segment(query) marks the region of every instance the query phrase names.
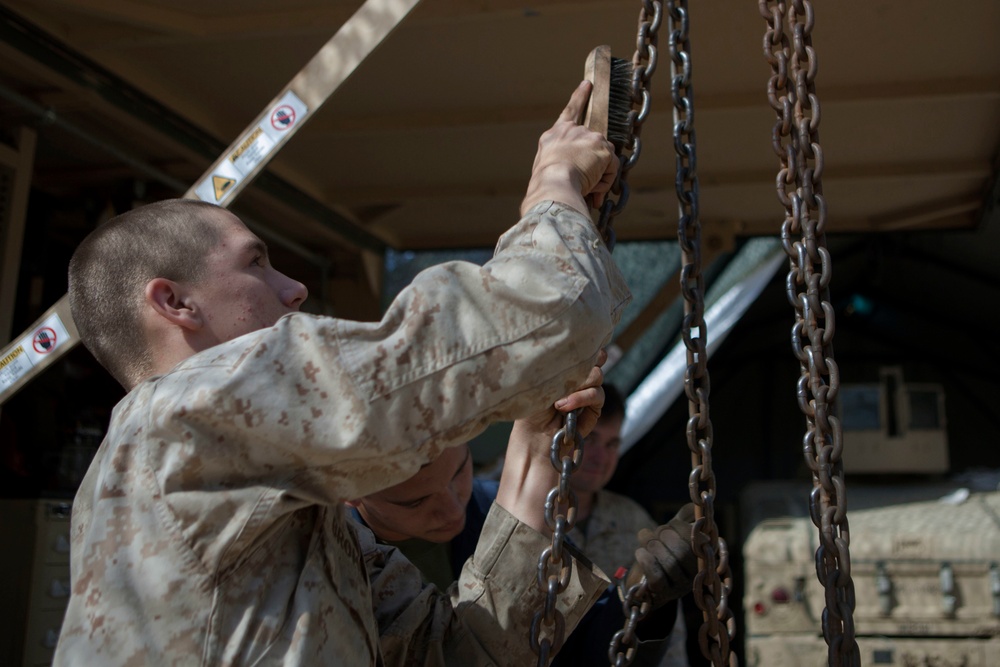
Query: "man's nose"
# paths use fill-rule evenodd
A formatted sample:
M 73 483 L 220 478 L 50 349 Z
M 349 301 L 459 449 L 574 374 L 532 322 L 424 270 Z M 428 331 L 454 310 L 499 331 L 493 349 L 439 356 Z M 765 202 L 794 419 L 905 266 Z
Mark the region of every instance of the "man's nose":
M 299 308 L 308 296 L 308 290 L 304 284 L 300 282 L 283 275 L 288 284 L 282 289 L 281 296 L 283 304 L 291 308 Z
M 454 488 L 449 488 L 447 492 L 443 494 L 443 498 L 439 507 L 439 513 L 443 520 L 448 523 L 455 521 L 464 516 L 466 509 L 459 495 Z

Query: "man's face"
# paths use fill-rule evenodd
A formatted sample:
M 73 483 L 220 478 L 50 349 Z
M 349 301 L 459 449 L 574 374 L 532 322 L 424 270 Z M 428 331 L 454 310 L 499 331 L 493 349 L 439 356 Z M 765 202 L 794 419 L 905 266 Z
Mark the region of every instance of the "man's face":
M 383 540 L 398 541 L 415 538 L 438 543 L 448 542 L 459 534 L 465 525 L 466 509 L 471 495 L 473 478 L 471 455 L 467 445 L 445 449 L 443 454 L 405 482 L 365 497 L 353 503 L 376 535 Z
M 584 440 L 584 451 L 581 465 L 570 477 L 571 487 L 578 493 L 593 493 L 603 488 L 609 482 L 615 471 L 617 465 L 621 440 L 620 435 L 623 423 L 623 416 L 601 417 L 589 436 Z
M 235 216 L 226 210 L 210 213 L 217 216 L 215 222 L 219 225 L 221 241 L 207 253 L 204 279 L 191 289 L 202 312 L 205 326 L 215 344 L 231 340 L 241 335 L 272 326 L 283 315 L 297 311 L 308 294 L 305 286 L 279 272 L 270 265 L 266 245 Z

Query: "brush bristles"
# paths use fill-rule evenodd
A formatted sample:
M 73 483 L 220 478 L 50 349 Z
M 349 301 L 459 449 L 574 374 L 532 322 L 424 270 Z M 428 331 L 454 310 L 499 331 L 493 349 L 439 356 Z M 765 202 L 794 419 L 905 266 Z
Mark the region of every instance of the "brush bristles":
M 632 87 L 633 67 L 631 61 L 624 59 L 612 57 L 610 70 L 608 123 L 607 138 L 615 147 L 618 152 L 631 141 L 632 129 L 629 118 L 632 107 Z

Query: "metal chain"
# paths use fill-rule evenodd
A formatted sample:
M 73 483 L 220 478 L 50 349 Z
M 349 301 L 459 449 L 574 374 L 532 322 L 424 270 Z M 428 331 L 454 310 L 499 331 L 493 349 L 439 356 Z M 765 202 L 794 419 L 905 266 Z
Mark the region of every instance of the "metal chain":
M 624 149 L 618 178 L 611 192 L 619 196 L 617 201 L 606 199 L 600 212 L 598 229 L 603 231 L 610 250 L 614 244 L 613 218 L 624 209 L 629 197 L 628 174 L 638 161 L 641 154 L 641 130 L 650 110 L 650 85 L 658 60 L 658 36 L 663 17 L 663 3 L 659 0 L 644 0 L 639 13 L 636 46 L 632 61 L 632 109 L 628 115 L 631 128 L 630 139 Z M 651 603 L 645 576 L 636 584 L 625 593 L 622 602 L 623 612 L 626 618 L 625 626 L 615 633 L 609 646 L 608 656 L 610 663 L 616 667 L 626 667 L 632 663 L 636 654 L 638 639 L 636 635 L 637 626 L 651 611 Z
M 550 491 L 545 501 L 545 522 L 552 531 L 552 543 L 538 558 L 538 586 L 545 594 L 545 604 L 531 621 L 531 648 L 538 657 L 538 667 L 545 667 L 562 645 L 567 623 L 556 606 L 556 595 L 566 589 L 572 570 L 572 559 L 563 556 L 563 543 L 576 522 L 576 497 L 569 485 L 569 477 L 583 459 L 583 444 L 575 427 L 579 412 L 575 410 L 567 415 L 564 427 L 553 437 L 549 457 L 559 476 L 559 484 Z M 632 58 L 632 109 L 629 113 L 630 137 L 618 156 L 620 163 L 617 177 L 600 210 L 597 227 L 610 251 L 615 245 L 614 218 L 625 209 L 629 195 L 628 176 L 642 152 L 642 125 L 649 114 L 650 103 L 649 86 L 656 68 L 657 42 L 663 11 L 661 0 L 643 0 L 639 15 L 639 25 L 635 54 Z M 609 650 L 609 658 L 615 652 L 630 656 L 627 663 L 611 658 L 615 664 L 624 665 L 631 663 L 634 650 L 621 652 L 621 645 L 635 642 L 635 626 L 649 612 L 649 602 L 638 602 L 624 612 L 630 619 L 625 629 L 617 632 Z M 646 599 L 644 581 L 630 593 L 636 598 Z M 543 626 L 548 629 L 545 637 L 541 637 Z
M 641 154 L 641 136 L 642 126 L 649 114 L 651 97 L 649 91 L 651 80 L 657 65 L 658 32 L 662 21 L 662 0 L 643 0 L 639 15 L 636 48 L 632 61 L 632 78 L 631 87 L 632 107 L 628 119 L 631 128 L 630 139 L 621 151 L 619 173 L 610 193 L 606 196 L 599 213 L 597 228 L 601 232 L 609 250 L 613 250 L 615 239 L 613 220 L 625 207 L 629 199 L 630 189 L 627 181 L 629 173 L 638 161 Z
M 624 667 L 631 664 L 635 657 L 637 649 L 637 641 L 636 630 L 639 622 L 645 618 L 651 610 L 651 600 L 648 592 L 647 581 L 644 576 L 638 584 L 633 585 L 623 596 L 622 605 L 626 620 L 624 627 L 615 633 L 609 647 L 608 656 L 610 664 L 616 667 Z
M 563 546 L 566 536 L 575 525 L 577 504 L 575 495 L 569 486 L 569 476 L 582 462 L 583 445 L 576 428 L 578 410 L 566 415 L 564 427 L 554 436 L 550 450 L 550 459 L 554 468 L 560 473 L 559 484 L 548 493 L 545 506 L 545 521 L 553 532 L 551 545 L 541 553 L 537 567 L 537 584 L 546 596 L 543 609 L 535 613 L 531 625 L 530 644 L 538 659 L 538 667 L 546 667 L 565 639 L 565 619 L 556 606 L 556 595 L 568 586 L 572 568 L 572 559 L 564 556 Z M 629 198 L 628 174 L 641 156 L 641 128 L 650 111 L 650 82 L 656 68 L 658 32 L 662 19 L 662 2 L 658 0 L 643 0 L 639 15 L 636 48 L 632 61 L 633 72 L 631 86 L 632 109 L 628 117 L 631 133 L 619 156 L 620 166 L 616 180 L 600 209 L 597 226 L 610 252 L 616 245 L 612 219 L 624 210 Z M 626 595 L 625 614 L 628 618 L 625 628 L 616 634 L 609 650 L 609 656 L 614 664 L 621 666 L 630 664 L 634 656 L 635 627 L 648 613 L 650 606 L 644 580 Z M 542 637 L 542 627 L 547 627 L 549 636 Z
M 569 484 L 570 476 L 581 464 L 583 453 L 582 443 L 577 431 L 578 409 L 567 414 L 564 427 L 555 434 L 550 445 L 550 460 L 553 466 L 560 474 L 559 482 L 548 494 L 545 504 L 545 520 L 552 533 L 551 545 L 542 551 L 537 564 L 537 585 L 546 595 L 543 608 L 535 613 L 531 624 L 530 643 L 532 650 L 538 657 L 538 667 L 545 667 L 563 644 L 565 637 L 565 618 L 556 605 L 557 595 L 565 590 L 569 583 L 572 572 L 572 557 L 564 552 L 564 541 L 576 522 L 577 498 Z M 542 636 L 543 626 L 548 629 L 546 636 Z
M 682 255 L 680 282 L 685 304 L 682 335 L 687 352 L 684 386 L 689 405 L 689 417 L 686 429 L 687 444 L 691 452 L 692 468 L 689 478 L 689 494 L 695 506 L 696 519 L 692 532 L 692 545 L 699 562 L 699 571 L 693 583 L 693 596 L 705 619 L 698 636 L 702 653 L 715 667 L 736 666 L 736 657 L 729 648 L 735 634 L 735 619 L 728 603 L 733 584 L 726 542 L 719 534 L 715 519 L 716 480 L 712 467 L 713 430 L 709 414 L 710 377 L 707 368 L 707 335 L 704 317 L 704 278 L 701 265 L 699 203 L 689 29 L 689 17 L 686 0 L 672 0 L 667 3 L 670 32 L 671 87 L 674 110 L 674 144 L 676 155 L 676 191 L 679 205 L 678 240 Z
M 776 180 L 777 196 L 787 212 L 781 229 L 782 244 L 791 262 L 786 281 L 786 295 L 797 313 L 792 333 L 792 350 L 800 363 L 801 375 L 797 385 L 798 404 L 806 419 L 806 433 L 803 441 L 804 459 L 812 472 L 814 487 L 810 495 L 810 515 L 819 532 L 820 545 L 816 553 L 816 572 L 827 593 L 822 623 L 830 667 L 860 666 L 860 655 L 855 636 L 853 617 L 855 598 L 849 554 L 850 533 L 846 512 L 846 491 L 842 461 L 842 425 L 834 413 L 839 386 L 839 369 L 834 359 L 832 343 L 835 330 L 834 311 L 829 299 L 831 262 L 825 235 L 827 208 L 820 183 L 824 165 L 818 134 L 821 112 L 814 85 L 818 64 L 811 37 L 815 19 L 810 0 L 758 0 L 760 14 L 768 24 L 763 41 L 764 56 L 773 70 L 768 85 L 768 100 L 778 116 L 772 132 L 772 146 L 781 163 Z

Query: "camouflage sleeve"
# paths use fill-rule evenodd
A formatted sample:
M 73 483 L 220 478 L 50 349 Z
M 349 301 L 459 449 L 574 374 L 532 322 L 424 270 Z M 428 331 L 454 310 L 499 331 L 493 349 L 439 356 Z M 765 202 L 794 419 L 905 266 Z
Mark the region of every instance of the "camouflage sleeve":
M 277 488 L 309 503 L 330 503 L 357 498 L 406 479 L 445 447 L 465 442 L 492 422 L 524 416 L 566 394 L 584 379 L 630 298 L 626 285 L 589 219 L 572 209 L 550 202 L 538 205 L 501 239 L 493 259 L 482 266 L 464 262 L 446 263 L 423 272 L 395 300 L 380 323 L 360 323 L 302 314 L 286 316 L 271 330 L 245 336 L 191 358 L 162 380 L 156 394 L 158 420 L 153 430 L 182 428 L 183 443 L 205 437 L 214 443 L 196 459 L 165 456 L 152 464 L 167 491 L 225 469 L 227 486 L 247 478 L 264 487 Z
M 468 560 L 458 581 L 444 594 L 429 585 L 423 585 L 418 571 L 394 548 L 376 545 L 370 531 L 360 527 L 359 532 L 372 584 L 372 597 L 380 634 L 380 644 L 387 667 L 407 665 L 465 665 L 470 666 L 534 664 L 537 659 L 530 647 L 530 626 L 535 612 L 542 609 L 544 595 L 537 590 L 536 573 L 537 556 L 551 542 L 495 504 L 490 511 L 474 556 Z M 558 609 L 565 615 L 567 636 L 610 582 L 584 561 L 574 560 L 571 582 L 558 599 Z
M 442 447 L 465 442 L 495 421 L 513 420 L 533 413 L 571 391 L 584 380 L 601 348 L 607 344 L 624 308 L 631 298 L 623 279 L 589 218 L 557 203 L 549 202 L 537 206 L 500 239 L 493 259 L 481 267 L 464 262 L 449 262 L 424 271 L 400 294 L 377 325 L 339 321 L 337 339 L 356 393 L 378 442 L 397 444 L 418 456 L 413 466 L 435 457 Z M 379 419 L 391 405 L 395 420 Z

